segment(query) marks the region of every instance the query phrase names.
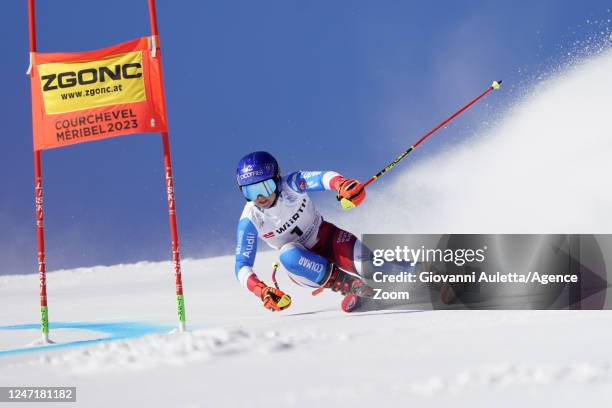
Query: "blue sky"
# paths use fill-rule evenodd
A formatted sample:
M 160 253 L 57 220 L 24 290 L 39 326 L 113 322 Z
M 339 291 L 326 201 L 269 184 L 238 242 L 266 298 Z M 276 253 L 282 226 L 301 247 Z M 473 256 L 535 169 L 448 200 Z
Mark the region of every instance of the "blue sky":
M 610 1 L 567 2 L 555 1 L 449 1 L 427 2 L 403 1 L 157 1 L 169 119 L 182 257 L 198 257 L 233 253 L 236 222 L 244 202 L 234 183 L 235 164 L 242 155 L 253 150 L 267 150 L 277 156 L 284 171 L 332 169 L 363 180 L 372 175 L 434 125 L 497 79 L 504 79 L 504 89 L 467 113 L 413 154 L 416 160 L 466 137 L 497 110 L 511 102 L 529 82 L 568 59 L 570 55 L 610 31 Z M 170 258 L 161 140 L 158 135 L 136 135 L 43 152 L 47 265 L 49 270 L 82 266 Z M 3 140 L 0 162 L 4 182 L 0 197 L 0 274 L 36 272 L 36 238 L 34 225 L 33 174 L 29 78 L 24 74 L 28 63 L 27 1 L 5 1 L 0 19 L 3 90 L 0 106 Z M 99 48 L 149 34 L 146 0 L 91 2 L 71 0 L 37 2 L 38 51 L 79 51 Z M 342 211 L 328 208 L 325 215 L 340 222 Z M 324 206 L 335 203 L 330 192 L 316 200 Z

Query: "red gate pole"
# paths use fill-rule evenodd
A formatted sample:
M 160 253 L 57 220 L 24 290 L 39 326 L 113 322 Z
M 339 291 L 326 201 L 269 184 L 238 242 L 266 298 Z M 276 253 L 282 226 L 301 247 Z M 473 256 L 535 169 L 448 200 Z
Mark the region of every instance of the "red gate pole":
M 170 150 L 169 137 L 168 132 L 161 132 L 162 136 L 167 194 L 170 230 L 172 245 L 173 262 L 175 271 L 175 282 L 179 323 L 179 331 L 184 332 L 186 328 L 185 308 L 182 283 L 182 279 L 180 262 L 179 243 L 176 214 L 174 186 Z M 156 40 L 153 45 L 158 47 L 158 32 L 155 0 L 148 0 L 150 25 L 152 35 Z
M 46 283 L 45 248 L 44 237 L 43 206 L 42 171 L 41 154 L 41 150 L 34 150 L 34 157 L 35 185 L 35 200 L 38 252 L 38 267 L 40 291 L 41 333 L 42 331 L 42 343 L 47 344 L 52 343 L 49 338 L 48 308 L 47 304 Z M 32 53 L 36 52 L 35 1 L 29 0 L 28 5 L 30 48 L 30 63 L 32 63 Z

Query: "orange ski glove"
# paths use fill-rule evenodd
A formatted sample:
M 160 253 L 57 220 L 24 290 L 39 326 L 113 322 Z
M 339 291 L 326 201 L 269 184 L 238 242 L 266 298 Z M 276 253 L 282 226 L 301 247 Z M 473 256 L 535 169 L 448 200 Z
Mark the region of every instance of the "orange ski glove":
M 264 282 L 259 281 L 253 289 L 253 293 L 261 299 L 265 308 L 272 311 L 280 311 L 288 308 L 291 304 L 291 297 L 279 289 L 272 287 L 267 287 Z
M 341 202 L 343 209 L 349 209 L 359 205 L 363 202 L 366 196 L 365 190 L 363 186 L 358 180 L 354 179 L 343 179 L 337 186 L 337 199 Z

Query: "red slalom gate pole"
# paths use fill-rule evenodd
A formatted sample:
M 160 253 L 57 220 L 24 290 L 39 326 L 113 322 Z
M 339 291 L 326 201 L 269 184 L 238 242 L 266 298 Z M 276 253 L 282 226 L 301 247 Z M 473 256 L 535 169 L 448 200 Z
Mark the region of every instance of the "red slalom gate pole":
M 34 150 L 34 157 L 35 189 L 35 198 L 36 220 L 38 248 L 38 266 L 40 293 L 40 305 L 41 321 L 42 343 L 47 344 L 52 343 L 49 337 L 48 304 L 47 303 L 45 252 L 44 231 L 43 195 L 42 180 L 42 169 L 41 154 L 40 150 Z M 37 51 L 36 38 L 35 11 L 35 0 L 29 0 L 28 5 L 30 52 L 30 61 L 32 58 L 31 54 Z
M 166 183 L 170 230 L 172 245 L 173 262 L 175 273 L 175 285 L 177 300 L 177 304 L 179 323 L 179 331 L 186 331 L 186 323 L 185 308 L 180 261 L 179 243 L 176 213 L 173 175 L 172 168 L 170 150 L 169 136 L 168 132 L 161 132 L 162 138 Z M 157 40 L 158 36 L 157 16 L 156 13 L 155 0 L 148 0 L 150 25 L 152 35 L 155 39 L 156 46 L 160 46 Z

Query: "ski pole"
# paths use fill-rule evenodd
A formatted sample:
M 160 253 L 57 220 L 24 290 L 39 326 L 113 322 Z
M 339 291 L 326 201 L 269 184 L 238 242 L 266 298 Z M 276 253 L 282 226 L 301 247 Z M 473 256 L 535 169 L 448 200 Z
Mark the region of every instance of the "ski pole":
M 272 294 L 273 298 L 282 309 L 285 309 L 290 306 L 292 301 L 290 296 L 286 294 L 280 297 L 275 294 Z M 276 289 L 280 290 L 278 282 L 276 278 L 276 274 L 277 270 L 281 265 L 277 262 L 273 263 L 272 279 L 274 286 L 275 284 Z
M 492 85 L 478 96 L 457 111 L 423 136 L 418 141 L 403 152 L 392 162 L 365 182 L 363 186 L 365 188 L 390 170 L 414 150 L 431 135 L 454 119 L 481 99 L 492 91 L 500 88 L 502 81 L 493 81 Z M 353 203 L 345 198 L 341 198 L 341 204 L 344 210 L 348 210 L 355 207 Z
M 276 272 L 280 265 L 278 262 L 274 262 L 273 265 L 272 278 L 273 284 L 274 284 L 276 288 L 280 290 L 279 285 L 276 279 Z

